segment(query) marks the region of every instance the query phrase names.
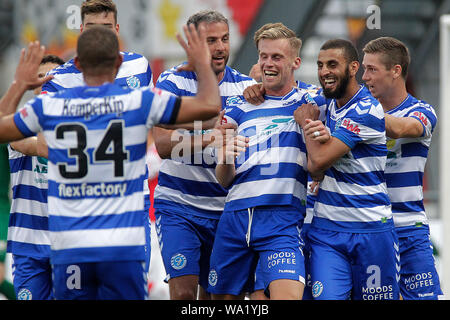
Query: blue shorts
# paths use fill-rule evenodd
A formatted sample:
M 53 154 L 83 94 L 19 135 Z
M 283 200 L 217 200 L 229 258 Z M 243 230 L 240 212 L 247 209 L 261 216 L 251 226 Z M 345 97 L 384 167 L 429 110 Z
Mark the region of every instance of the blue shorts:
M 400 290 L 402 297 L 406 300 L 437 300 L 439 295 L 443 295 L 440 285 L 439 277 L 436 270 L 432 244 L 430 240 L 429 226 L 415 227 L 409 227 L 395 228 L 399 239 L 401 268 L 400 275 Z
M 393 229 L 387 231 L 367 233 L 360 233 L 340 232 L 321 229 L 311 226 L 307 235 L 311 247 L 310 266 L 313 298 L 319 300 L 395 300 L 399 299 L 399 287 L 398 283 L 400 267 L 398 245 L 398 239 Z
M 250 210 L 225 211 L 220 218 L 211 258 L 211 267 L 209 275 L 209 284 L 208 291 L 215 294 L 229 294 L 238 295 L 245 292 L 250 292 L 255 289 L 254 282 L 256 265 L 260 260 L 260 268 L 258 272 L 263 282 L 263 286 L 266 291 L 271 281 L 282 279 L 289 279 L 304 282 L 305 271 L 299 231 L 299 221 L 302 221 L 303 216 L 297 209 L 288 207 L 256 207 L 252 215 Z
M 98 262 L 74 264 L 58 264 L 52 265 L 54 281 L 54 295 L 57 300 L 146 300 L 148 295 L 147 284 L 147 280 L 144 261 L 109 261 L 107 262 Z
M 208 285 L 208 275 L 210 258 L 217 227 L 218 219 L 200 217 L 190 214 L 180 214 L 163 210 L 155 210 L 156 227 L 161 253 L 167 276 L 165 281 L 178 277 L 186 275 L 195 275 L 199 276 L 199 283 L 205 290 Z
M 49 258 L 36 258 L 12 254 L 12 263 L 13 283 L 16 295 L 18 300 L 53 300 L 52 271 Z
M 301 233 L 300 233 L 302 244 L 302 250 L 305 262 L 305 285 L 302 300 L 313 300 L 311 292 L 311 278 L 309 270 L 310 248 L 308 241 L 306 241 L 306 234 L 310 226 L 310 223 L 305 223 L 301 228 Z M 254 291 L 259 290 L 264 290 L 264 283 L 261 272 L 261 261 L 258 262 L 255 273 L 255 278 Z

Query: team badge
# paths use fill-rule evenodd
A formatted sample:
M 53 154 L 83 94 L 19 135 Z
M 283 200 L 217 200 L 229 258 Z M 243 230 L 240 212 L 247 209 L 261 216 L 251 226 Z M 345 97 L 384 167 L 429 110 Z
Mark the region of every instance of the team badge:
M 209 273 L 208 279 L 209 285 L 214 286 L 217 284 L 218 277 L 217 272 L 213 269 L 211 269 Z
M 243 103 L 242 99 L 238 96 L 231 96 L 227 98 L 226 103 L 227 107 L 229 105 L 236 105 L 241 104 Z
M 312 296 L 315 298 L 319 297 L 323 291 L 323 284 L 319 281 L 315 281 L 312 287 Z
M 185 267 L 187 262 L 187 260 L 185 256 L 179 253 L 172 256 L 171 261 L 171 265 L 174 269 L 179 270 Z
M 135 89 L 140 87 L 140 80 L 135 76 L 131 76 L 126 79 L 126 80 L 128 87 L 132 89 Z
M 30 290 L 25 288 L 24 288 L 19 291 L 17 296 L 18 300 L 32 300 L 32 294 Z

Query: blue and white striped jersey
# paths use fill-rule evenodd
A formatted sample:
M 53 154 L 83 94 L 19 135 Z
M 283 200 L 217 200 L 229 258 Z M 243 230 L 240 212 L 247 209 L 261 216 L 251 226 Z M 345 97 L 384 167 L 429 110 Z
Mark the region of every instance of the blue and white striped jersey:
M 286 96 L 265 96 L 265 102 L 257 106 L 247 103 L 238 105 L 228 110 L 225 116 L 228 122 L 238 124 L 238 134 L 249 137 L 249 146 L 246 151 L 238 156 L 235 163 L 236 175 L 233 181 L 226 199 L 225 210 L 238 210 L 260 206 L 294 206 L 305 214 L 307 178 L 307 162 L 306 147 L 302 130 L 293 117 L 294 111 L 303 104 L 308 102 L 307 96 L 314 99 L 317 105 L 325 107 L 325 99 L 321 96 L 312 96 L 312 90 L 307 95 L 307 90 L 299 88 L 294 88 Z
M 324 179 L 320 184 L 320 188 L 315 204 L 312 224 L 322 228 L 338 231 L 357 232 L 366 232 L 389 229 L 393 227 L 391 207 L 384 176 L 387 155 L 384 114 L 383 108 L 376 99 L 372 97 L 367 88 L 362 85 L 359 90 L 344 106 L 337 108 L 335 99 L 331 100 L 328 106 L 326 124 L 332 135 L 340 140 L 350 147 L 350 151 L 326 170 Z
M 129 52 L 120 52 L 123 57 L 123 62 L 119 69 L 115 82 L 116 84 L 125 88 L 129 88 L 134 89 L 142 87 L 153 87 L 153 75 L 148 60 L 140 54 Z M 77 87 L 85 85 L 81 71 L 76 68 L 73 58 L 61 66 L 60 66 L 50 71 L 49 74 L 55 76 L 52 80 L 44 84 L 42 89 L 42 93 L 47 93 L 56 92 L 65 89 Z M 144 189 L 143 193 L 144 199 L 148 199 L 149 193 L 147 178 L 148 178 L 148 171 L 146 171 L 143 183 Z
M 392 205 L 392 210 L 395 226 L 400 227 L 428 224 L 423 202 L 423 181 L 424 171 L 433 132 L 437 122 L 437 117 L 432 106 L 423 101 L 418 100 L 409 94 L 408 97 L 399 105 L 386 113 L 396 117 L 411 117 L 417 119 L 423 126 L 423 136 L 416 138 L 405 138 L 395 139 L 387 138 L 387 145 L 388 153 L 385 173 L 388 190 Z
M 157 123 L 174 123 L 181 100 L 170 93 L 155 89 L 144 88 L 133 90 L 109 83 L 96 87 L 85 86 L 60 91 L 54 94 L 41 95 L 27 103 L 14 117 L 16 125 L 25 136 L 30 136 L 42 130 L 49 149 L 48 172 L 48 206 L 51 249 L 51 263 L 56 264 L 108 261 L 144 260 L 145 235 L 143 214 L 144 204 L 142 195 L 143 189 L 142 179 L 145 173 L 145 158 L 148 129 Z
M 47 159 L 35 156 L 31 157 L 18 152 L 8 145 L 9 158 L 11 178 L 12 198 L 8 231 L 7 251 L 13 254 L 18 255 L 28 256 L 36 258 L 48 258 L 50 255 L 50 241 L 48 227 L 47 192 L 48 183 L 47 178 Z
M 156 209 L 168 209 L 203 217 L 218 219 L 224 208 L 227 191 L 218 182 L 215 175 L 215 161 L 205 161 L 203 153 L 180 159 L 164 159 L 161 165 L 158 178 L 158 184 L 155 190 L 154 205 Z M 243 93 L 245 88 L 256 83 L 254 80 L 227 66 L 223 78 L 219 84 L 219 88 L 222 101 L 222 109 L 229 108 L 236 104 L 244 102 Z M 175 67 L 161 74 L 156 84 L 157 87 L 181 96 L 194 96 L 197 91 L 197 81 L 196 74 L 192 72 L 177 72 Z
M 153 87 L 153 83 L 152 72 L 148 60 L 140 54 L 129 52 L 121 52 L 123 58 L 123 62 L 119 69 L 115 82 L 117 85 L 134 89 L 141 87 Z M 60 66 L 50 71 L 48 74 L 55 76 L 52 80 L 44 84 L 42 88 L 42 93 L 56 92 L 64 89 L 77 87 L 85 85 L 81 71 L 76 68 L 73 58 L 71 60 Z

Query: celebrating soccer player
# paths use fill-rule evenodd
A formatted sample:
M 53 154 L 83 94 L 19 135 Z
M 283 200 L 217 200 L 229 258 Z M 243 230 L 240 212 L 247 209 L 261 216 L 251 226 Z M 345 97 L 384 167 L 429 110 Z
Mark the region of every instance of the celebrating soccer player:
M 372 94 L 382 105 L 385 113 L 387 142 L 388 153 L 385 174 L 388 191 L 391 202 L 395 229 L 399 239 L 401 268 L 400 273 L 400 289 L 403 299 L 437 299 L 442 293 L 439 281 L 439 277 L 436 271 L 428 223 L 423 202 L 423 176 L 432 134 L 437 122 L 437 117 L 432 106 L 411 96 L 406 89 L 406 80 L 410 58 L 408 48 L 400 41 L 391 37 L 382 37 L 370 41 L 364 48 L 363 66 L 364 70 L 363 79 Z
M 296 109 L 295 118 L 305 131 L 308 154 L 308 169 L 314 180 L 322 180 L 314 208 L 314 215 L 308 237 L 311 248 L 311 258 L 310 263 L 312 283 L 312 294 L 315 299 L 398 299 L 399 295 L 397 267 L 399 269 L 398 250 L 398 241 L 393 228 L 393 221 L 389 198 L 384 178 L 387 151 L 383 108 L 363 85 L 359 85 L 355 77 L 359 67 L 358 55 L 354 46 L 347 40 L 336 39 L 325 42 L 320 49 L 317 62 L 319 79 L 325 96 L 331 100 L 328 105 L 326 121 L 327 130 L 321 122 L 309 120 L 308 111 L 310 104 Z M 314 140 L 329 130 L 332 138 L 323 143 Z
M 177 139 L 172 139 L 174 131 L 155 127 L 153 133 L 158 151 L 163 160 L 158 177 L 158 185 L 155 190 L 155 213 L 158 233 L 160 237 L 160 247 L 167 275 L 171 299 L 196 299 L 198 285 L 200 284 L 199 299 L 209 298 L 205 291 L 208 285 L 209 260 L 218 222 L 224 207 L 227 190 L 220 186 L 215 176 L 213 162 L 207 164 L 204 160 L 203 149 L 212 142 L 211 135 L 219 130 L 232 129 L 233 125 L 227 124 L 219 125 L 222 119 L 218 119 L 215 129 L 211 132 L 197 130 L 192 137 L 187 135 L 188 147 L 187 153 L 192 149 L 192 156 L 184 153 L 182 158 L 171 154 L 179 147 Z M 219 12 L 212 10 L 205 10 L 192 15 L 186 25 L 205 26 L 208 46 L 211 53 L 211 65 L 215 73 L 221 96 L 223 109 L 232 108 L 234 104 L 243 100 L 242 94 L 245 87 L 255 83 L 252 79 L 227 66 L 230 48 L 228 20 Z M 199 75 L 191 71 L 177 71 L 176 67 L 162 73 L 155 87 L 167 90 L 178 95 L 192 96 L 197 92 Z M 203 129 L 211 129 L 204 123 Z
M 142 216 L 144 205 L 142 199 L 142 177 L 145 172 L 145 152 L 148 128 L 158 123 L 181 123 L 212 118 L 220 112 L 220 100 L 217 83 L 209 62 L 210 56 L 203 28 L 184 28 L 187 43 L 179 36 L 178 40 L 188 54 L 188 65 L 201 75 L 197 96 L 180 98 L 166 92 L 149 88 L 132 90 L 113 83 L 122 62 L 117 35 L 107 28 L 97 26 L 83 32 L 78 39 L 75 64 L 82 73 L 86 85 L 62 91 L 53 95 L 42 95 L 30 101 L 16 115 L 12 115 L 18 104 L 12 103 L 1 110 L 0 127 L 1 141 L 13 141 L 43 131 L 48 147 L 48 202 L 51 251 L 51 262 L 53 266 L 54 292 L 56 299 L 144 299 L 146 295 L 145 258 L 145 234 Z M 12 93 L 17 97 L 21 97 L 26 89 L 42 84 L 29 74 L 36 74 L 44 49 L 37 43 L 32 43 L 29 52 L 23 53 L 16 74 L 16 90 Z

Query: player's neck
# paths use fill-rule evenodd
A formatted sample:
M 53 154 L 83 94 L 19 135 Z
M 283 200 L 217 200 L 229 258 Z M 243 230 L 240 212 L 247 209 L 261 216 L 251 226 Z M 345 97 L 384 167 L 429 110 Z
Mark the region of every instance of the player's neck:
M 84 80 L 87 86 L 100 86 L 107 82 L 112 83 L 114 83 L 115 79 L 115 75 L 113 74 L 104 74 L 102 75 L 84 75 Z
M 407 98 L 408 94 L 407 89 L 406 91 L 406 86 L 404 83 L 394 87 L 392 89 L 386 92 L 381 96 L 378 99 L 382 106 L 385 112 L 389 111 L 395 108 L 399 105 Z
M 274 96 L 281 97 L 286 95 L 290 92 L 292 91 L 293 87 L 297 87 L 297 84 L 293 76 L 288 80 L 280 87 L 274 87 L 266 86 L 264 85 L 264 81 L 262 82 L 265 89 L 265 94 L 269 96 Z
M 220 82 L 224 78 L 225 72 L 225 70 L 221 72 L 216 74 L 217 80 L 219 84 Z
M 355 78 L 351 78 L 347 86 L 347 88 L 344 94 L 341 98 L 336 100 L 338 108 L 342 107 L 343 106 L 351 99 L 352 99 L 355 94 L 359 91 L 360 87 L 359 83 L 357 82 Z

